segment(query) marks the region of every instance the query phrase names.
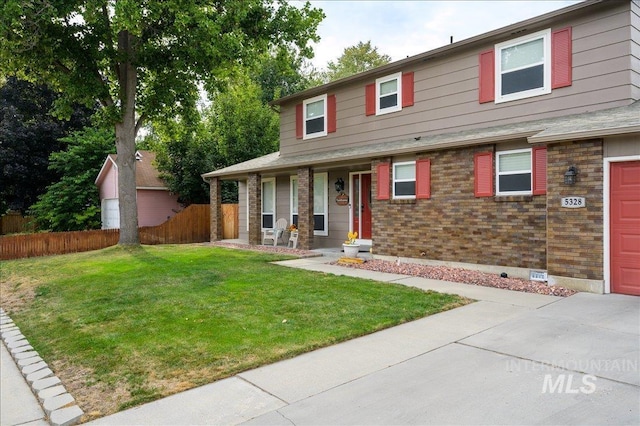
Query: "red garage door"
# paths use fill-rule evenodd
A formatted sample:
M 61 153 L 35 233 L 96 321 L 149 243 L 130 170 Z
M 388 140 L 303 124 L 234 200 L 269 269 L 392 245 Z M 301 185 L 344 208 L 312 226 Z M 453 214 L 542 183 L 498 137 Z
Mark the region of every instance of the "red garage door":
M 617 293 L 640 295 L 640 161 L 629 162 L 611 163 L 610 213 L 611 255 L 611 291 Z

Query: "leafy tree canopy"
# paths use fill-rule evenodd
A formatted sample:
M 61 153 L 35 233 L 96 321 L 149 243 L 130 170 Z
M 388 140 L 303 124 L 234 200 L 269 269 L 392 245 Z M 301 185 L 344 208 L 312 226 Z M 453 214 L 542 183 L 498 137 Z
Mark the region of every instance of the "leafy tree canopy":
M 0 179 L 0 213 L 4 213 L 7 209 L 19 210 L 24 213 L 45 191 L 46 186 L 61 178 L 57 172 L 48 170 L 50 154 L 63 148 L 59 139 L 89 124 L 93 110 L 74 105 L 70 120 L 59 120 L 48 114 L 52 106 L 60 96 L 44 85 L 37 85 L 9 76 L 0 88 L 0 169 L 2 173 Z
M 198 84 L 202 82 L 210 93 L 235 65 L 249 63 L 260 54 L 278 48 L 291 49 L 303 57 L 312 57 L 309 41 L 317 41 L 316 29 L 324 14 L 307 3 L 298 7 L 283 0 L 223 0 L 213 1 L 179 0 L 148 1 L 138 0 L 5 0 L 0 6 L 0 71 L 25 75 L 32 79 L 45 79 L 65 94 L 55 105 L 57 114 L 69 115 L 71 101 L 80 101 L 90 105 L 97 99 L 102 106 L 102 118 L 115 126 L 121 218 L 120 244 L 139 244 L 135 183 L 135 136 L 146 119 L 175 116 L 194 107 L 198 97 Z
M 325 78 L 326 82 L 332 81 L 350 76 L 391 62 L 391 57 L 385 54 L 378 53 L 378 48 L 371 46 L 371 41 L 367 41 L 366 43 L 360 42 L 354 46 L 346 47 L 342 54 L 335 62 L 331 61 L 327 64 L 327 69 Z
M 186 204 L 195 203 L 209 203 L 209 186 L 201 178 L 201 174 L 277 151 L 279 138 L 279 116 L 264 101 L 263 91 L 257 83 L 251 79 L 248 71 L 238 72 L 225 90 L 214 95 L 210 106 L 202 112 L 199 123 L 191 123 L 189 118 L 153 124 L 154 149 L 157 153 L 158 168 L 162 171 L 170 189 L 180 195 L 179 201 Z M 234 183 L 227 182 L 223 183 L 223 203 L 237 203 L 237 189 Z
M 101 225 L 100 202 L 98 189 L 94 182 L 108 154 L 113 151 L 114 133 L 112 129 L 106 129 L 86 128 L 60 140 L 66 146 L 65 150 L 51 154 L 49 169 L 56 174 L 62 176 L 60 180 L 47 187 L 46 191 L 30 209 L 30 214 L 34 217 L 39 229 L 55 231 L 70 231 L 92 229 L 99 229 Z

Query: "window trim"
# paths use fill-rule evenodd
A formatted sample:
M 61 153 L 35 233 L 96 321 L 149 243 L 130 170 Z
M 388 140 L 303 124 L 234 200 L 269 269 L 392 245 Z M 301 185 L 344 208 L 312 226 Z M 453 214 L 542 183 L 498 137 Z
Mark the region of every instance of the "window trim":
M 402 74 L 403 73 L 399 72 L 394 74 L 383 77 L 376 79 L 375 84 L 375 91 L 376 115 L 382 115 L 399 111 L 401 111 L 403 103 L 402 96 Z M 381 110 L 380 104 L 381 94 L 380 85 L 391 80 L 397 80 L 397 105 L 393 107 L 388 107 Z
M 523 148 L 525 149 L 520 149 L 501 151 L 496 151 L 495 179 L 496 196 L 522 195 L 533 195 L 533 165 L 532 148 Z M 503 175 L 520 174 L 527 172 L 527 170 L 522 170 L 507 172 L 500 172 L 500 156 L 505 155 L 522 153 L 528 151 L 530 160 L 530 167 L 528 170 L 530 177 L 530 190 L 526 191 L 500 191 L 499 177 Z
M 402 162 L 393 163 L 392 178 L 392 199 L 416 199 L 416 188 L 417 180 L 416 165 L 416 161 L 406 161 Z M 407 165 L 414 165 L 414 179 L 396 179 L 396 166 L 405 166 Z M 396 182 L 414 182 L 414 195 L 396 195 Z
M 297 199 L 297 185 L 298 177 L 292 174 L 290 177 L 289 193 L 290 193 L 289 199 L 290 205 L 290 212 L 289 219 L 292 226 L 294 223 L 294 215 L 298 215 L 298 205 L 294 201 L 294 182 L 296 182 L 296 197 Z
M 314 184 L 317 179 L 323 179 L 323 189 L 325 196 L 323 197 L 324 205 L 324 210 L 322 214 L 324 215 L 324 231 L 318 231 L 314 230 L 314 235 L 319 236 L 329 236 L 328 223 L 329 214 L 328 189 L 328 172 L 323 172 L 321 173 L 314 173 Z M 298 181 L 298 177 L 295 175 L 291 175 L 290 178 L 290 223 L 293 224 L 293 215 L 299 212 L 294 212 L 293 191 L 293 182 Z M 315 214 L 315 195 L 314 197 L 314 216 Z
M 551 28 L 541 31 L 497 44 L 496 43 L 494 51 L 495 57 L 495 104 L 538 96 L 551 93 L 552 89 L 551 78 L 551 70 L 552 59 L 551 44 Z M 501 95 L 502 87 L 502 64 L 501 55 L 503 50 L 512 47 L 542 38 L 544 55 L 543 66 L 543 86 L 539 88 L 531 89 L 505 95 Z
M 317 179 L 322 178 L 323 180 L 323 187 L 324 195 L 323 199 L 324 205 L 323 213 L 324 217 L 324 231 L 318 231 L 314 230 L 314 235 L 319 236 L 329 236 L 328 223 L 329 208 L 328 195 L 328 172 L 322 172 L 320 173 L 314 173 L 314 186 Z M 315 187 L 314 190 L 314 216 L 316 215 L 315 210 Z
M 302 115 L 303 131 L 303 140 L 312 139 L 320 137 L 327 136 L 328 132 L 328 121 L 327 98 L 327 94 L 323 94 L 303 101 Z M 321 100 L 323 101 L 323 115 L 322 117 L 324 121 L 323 131 L 311 134 L 307 134 L 307 116 L 306 112 L 308 103 L 309 104 L 315 103 Z
M 273 197 L 273 212 L 267 212 L 266 214 L 273 214 L 273 223 L 275 227 L 277 202 L 276 197 L 276 180 L 274 176 L 270 178 L 265 178 L 261 179 L 261 184 L 260 182 L 261 190 L 261 230 L 268 229 L 273 229 L 271 228 L 263 228 L 265 211 L 264 210 L 264 183 L 269 182 L 273 182 L 273 191 L 272 189 Z

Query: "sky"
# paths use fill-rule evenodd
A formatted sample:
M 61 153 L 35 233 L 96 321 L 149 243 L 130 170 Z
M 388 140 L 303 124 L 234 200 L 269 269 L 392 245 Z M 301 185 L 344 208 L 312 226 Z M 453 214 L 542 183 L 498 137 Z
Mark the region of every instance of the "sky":
M 388 55 L 395 61 L 449 44 L 451 35 L 455 42 L 496 29 L 577 3 L 578 1 L 404 1 L 359 1 L 337 0 L 319 1 L 311 0 L 312 5 L 323 10 L 326 16 L 319 27 L 320 42 L 314 45 L 315 56 L 311 62 L 317 69 L 326 69 L 327 62 L 336 60 L 346 47 L 371 40 L 372 46 L 377 47 L 379 53 Z M 292 3 L 302 3 L 296 0 Z

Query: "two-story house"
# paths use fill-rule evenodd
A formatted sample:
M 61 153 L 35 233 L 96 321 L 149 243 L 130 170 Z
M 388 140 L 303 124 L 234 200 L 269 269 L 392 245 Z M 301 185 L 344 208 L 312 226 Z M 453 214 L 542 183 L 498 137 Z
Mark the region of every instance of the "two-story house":
M 358 231 L 362 243 L 371 244 L 374 255 L 384 258 L 410 258 L 497 271 L 508 270 L 510 275 L 528 277 L 531 271 L 546 273 L 548 282 L 587 291 L 640 294 L 640 40 L 640 2 L 590 0 L 276 100 L 281 119 L 280 151 L 203 175 L 211 183 L 211 240 L 221 239 L 220 180 L 239 181 L 241 237 L 251 244 L 260 244 L 262 228 L 269 228 L 280 216 L 299 226 L 299 248 L 339 247 L 350 230 Z

